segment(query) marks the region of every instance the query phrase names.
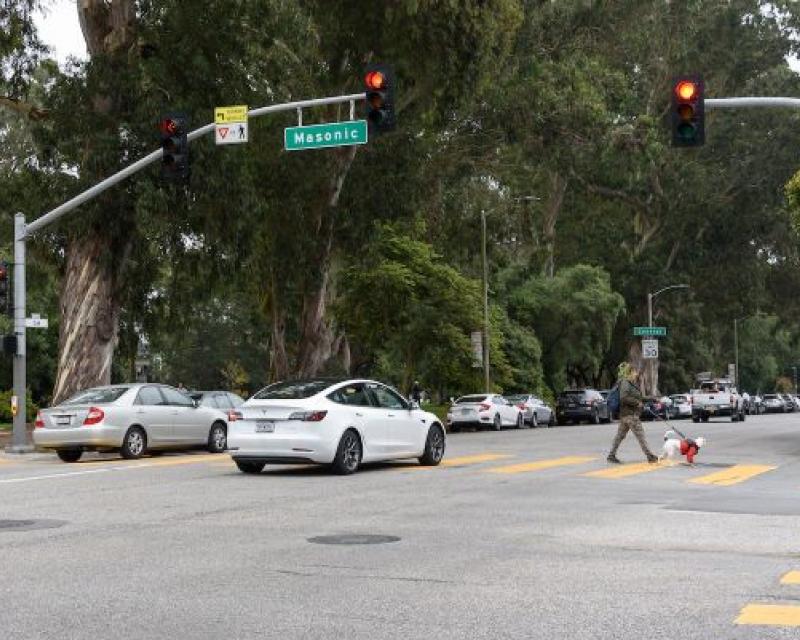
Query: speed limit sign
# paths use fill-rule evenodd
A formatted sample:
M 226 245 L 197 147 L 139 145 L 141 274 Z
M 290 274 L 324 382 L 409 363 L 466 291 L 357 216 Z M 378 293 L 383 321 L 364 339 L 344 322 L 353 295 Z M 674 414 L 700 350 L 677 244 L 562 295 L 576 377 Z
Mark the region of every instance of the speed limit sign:
M 658 340 L 654 339 L 642 339 L 642 357 L 646 359 L 658 359 L 659 355 L 658 346 Z

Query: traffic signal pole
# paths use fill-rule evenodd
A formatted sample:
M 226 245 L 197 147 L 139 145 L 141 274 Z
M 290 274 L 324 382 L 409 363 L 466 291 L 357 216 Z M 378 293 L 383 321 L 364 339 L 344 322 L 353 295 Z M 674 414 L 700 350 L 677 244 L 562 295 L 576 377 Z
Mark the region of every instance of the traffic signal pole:
M 14 218 L 14 330 L 17 340 L 17 351 L 13 358 L 13 389 L 17 404 L 17 412 L 13 419 L 12 443 L 5 448 L 8 453 L 27 453 L 33 451 L 33 447 L 27 442 L 26 425 L 26 328 L 25 317 L 26 297 L 25 280 L 26 258 L 26 241 L 33 234 L 132 175 L 149 165 L 161 159 L 164 149 L 158 149 L 88 189 L 28 224 L 23 213 L 17 213 Z M 334 104 L 351 103 L 350 115 L 353 120 L 355 102 L 365 100 L 365 93 L 353 94 L 282 103 L 249 110 L 248 117 L 256 117 L 286 111 L 296 111 L 302 114 L 302 109 Z M 187 137 L 190 142 L 214 131 L 216 124 L 210 123 L 190 132 Z

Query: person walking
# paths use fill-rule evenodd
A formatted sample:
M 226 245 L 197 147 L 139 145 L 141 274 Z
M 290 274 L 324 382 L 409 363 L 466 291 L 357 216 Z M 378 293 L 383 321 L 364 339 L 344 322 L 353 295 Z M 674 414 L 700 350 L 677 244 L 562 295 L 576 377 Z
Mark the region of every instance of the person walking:
M 422 396 L 422 389 L 418 381 L 415 380 L 412 387 L 410 395 L 411 399 L 418 404 L 421 404 Z
M 658 459 L 649 448 L 640 418 L 643 402 L 643 396 L 637 385 L 639 374 L 630 363 L 624 362 L 619 369 L 620 378 L 619 383 L 620 417 L 619 427 L 614 439 L 607 461 L 611 463 L 618 464 L 622 462 L 617 458 L 617 450 L 629 431 L 633 432 L 639 443 L 649 463 L 657 463 Z

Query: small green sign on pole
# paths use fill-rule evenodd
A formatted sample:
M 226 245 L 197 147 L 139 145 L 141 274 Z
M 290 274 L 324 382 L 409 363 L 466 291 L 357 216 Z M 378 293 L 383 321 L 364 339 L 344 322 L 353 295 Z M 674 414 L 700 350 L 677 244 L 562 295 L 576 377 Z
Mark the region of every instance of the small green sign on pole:
M 665 337 L 667 334 L 667 327 L 660 327 L 656 326 L 652 327 L 644 326 L 638 326 L 633 329 L 633 336 L 654 337 Z
M 348 121 L 304 126 L 291 127 L 285 128 L 285 149 L 289 151 L 325 148 L 366 144 L 368 139 L 367 124 L 365 120 Z

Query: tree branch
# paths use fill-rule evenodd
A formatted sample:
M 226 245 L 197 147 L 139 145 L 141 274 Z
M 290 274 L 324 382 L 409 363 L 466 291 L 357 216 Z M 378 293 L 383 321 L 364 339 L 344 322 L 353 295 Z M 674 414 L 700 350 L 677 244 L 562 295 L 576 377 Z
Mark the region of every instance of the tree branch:
M 50 116 L 48 109 L 42 109 L 31 104 L 8 96 L 0 96 L 0 106 L 5 107 L 22 115 L 27 116 L 30 120 L 37 121 L 45 119 Z

